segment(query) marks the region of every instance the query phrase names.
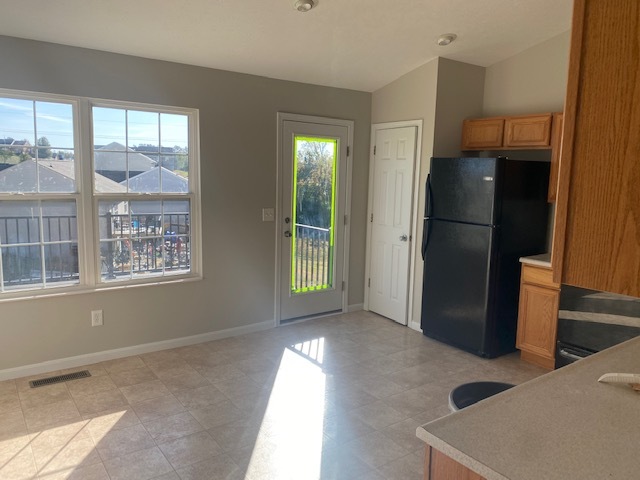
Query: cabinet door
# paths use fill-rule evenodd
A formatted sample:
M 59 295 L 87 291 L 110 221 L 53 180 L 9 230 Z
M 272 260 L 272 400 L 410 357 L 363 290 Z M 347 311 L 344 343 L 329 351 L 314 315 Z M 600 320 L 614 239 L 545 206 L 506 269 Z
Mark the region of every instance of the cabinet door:
M 504 118 L 486 118 L 482 119 L 464 120 L 463 127 L 462 150 L 481 150 L 502 147 L 504 125 L 505 121 Z
M 542 361 L 535 362 L 547 368 L 553 368 L 554 360 L 559 300 L 559 291 L 530 284 L 522 283 L 521 287 L 519 305 L 517 340 L 516 346 L 524 352 L 531 353 L 538 357 L 542 357 Z M 533 357 L 528 359 L 534 361 Z
M 553 247 L 553 264 L 561 266 L 562 282 L 580 287 L 640 297 L 640 97 L 638 83 L 640 76 L 640 57 L 638 53 L 638 33 L 640 29 L 640 2 L 636 0 L 603 0 L 595 1 L 575 0 L 564 130 Z
M 549 147 L 551 136 L 551 122 L 552 118 L 551 114 L 546 114 L 542 115 L 532 115 L 512 117 L 507 117 L 505 121 L 504 140 L 504 146 L 508 148 L 514 148 Z
M 563 113 L 554 113 L 553 116 L 551 135 L 551 165 L 548 192 L 548 202 L 551 203 L 555 202 L 557 195 L 559 162 L 562 142 Z

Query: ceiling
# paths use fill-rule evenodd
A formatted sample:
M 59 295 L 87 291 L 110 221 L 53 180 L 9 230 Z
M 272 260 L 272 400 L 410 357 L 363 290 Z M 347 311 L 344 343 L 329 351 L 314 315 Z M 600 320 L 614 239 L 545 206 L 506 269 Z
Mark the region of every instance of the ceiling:
M 488 66 L 568 30 L 570 26 L 572 0 L 319 0 L 315 9 L 302 14 L 293 8 L 294 0 L 43 0 L 4 0 L 0 20 L 0 34 L 170 61 L 302 82 L 371 92 L 438 56 L 482 66 Z M 437 46 L 435 41 L 440 34 L 454 32 L 459 38 L 447 47 Z

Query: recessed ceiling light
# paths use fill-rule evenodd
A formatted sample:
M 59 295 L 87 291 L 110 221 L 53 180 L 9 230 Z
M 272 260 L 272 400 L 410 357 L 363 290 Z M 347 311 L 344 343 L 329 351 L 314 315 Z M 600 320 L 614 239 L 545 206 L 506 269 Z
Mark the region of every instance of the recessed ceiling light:
M 437 38 L 437 44 L 440 46 L 446 46 L 452 43 L 457 37 L 457 35 L 452 33 L 446 33 L 448 34 L 443 34 Z
M 317 5 L 317 0 L 297 0 L 294 4 L 294 8 L 301 12 L 307 12 L 313 8 Z

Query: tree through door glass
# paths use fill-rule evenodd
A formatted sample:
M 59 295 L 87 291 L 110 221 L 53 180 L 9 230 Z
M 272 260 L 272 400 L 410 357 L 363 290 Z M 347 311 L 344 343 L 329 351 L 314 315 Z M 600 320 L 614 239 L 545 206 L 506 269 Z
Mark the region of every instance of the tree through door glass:
M 337 139 L 296 135 L 294 140 L 293 209 L 291 284 L 291 291 L 293 294 L 333 289 L 335 226 L 336 169 L 338 145 Z

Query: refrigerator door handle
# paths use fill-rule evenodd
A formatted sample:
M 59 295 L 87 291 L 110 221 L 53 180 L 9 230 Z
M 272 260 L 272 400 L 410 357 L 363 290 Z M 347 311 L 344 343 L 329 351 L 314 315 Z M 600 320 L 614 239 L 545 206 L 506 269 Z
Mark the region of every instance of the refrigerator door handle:
M 429 241 L 431 226 L 430 219 L 426 217 L 424 218 L 423 235 L 423 239 L 421 252 L 423 261 L 425 260 L 425 257 L 427 248 Z
M 427 175 L 426 184 L 425 207 L 423 230 L 423 236 L 422 247 L 421 252 L 423 261 L 424 261 L 429 240 L 430 230 L 430 225 L 429 220 L 431 216 L 432 206 L 432 194 L 431 187 L 430 174 Z
M 432 203 L 433 205 L 432 191 L 430 178 L 430 174 L 427 175 L 426 184 L 425 207 L 425 218 L 428 218 L 432 216 Z

